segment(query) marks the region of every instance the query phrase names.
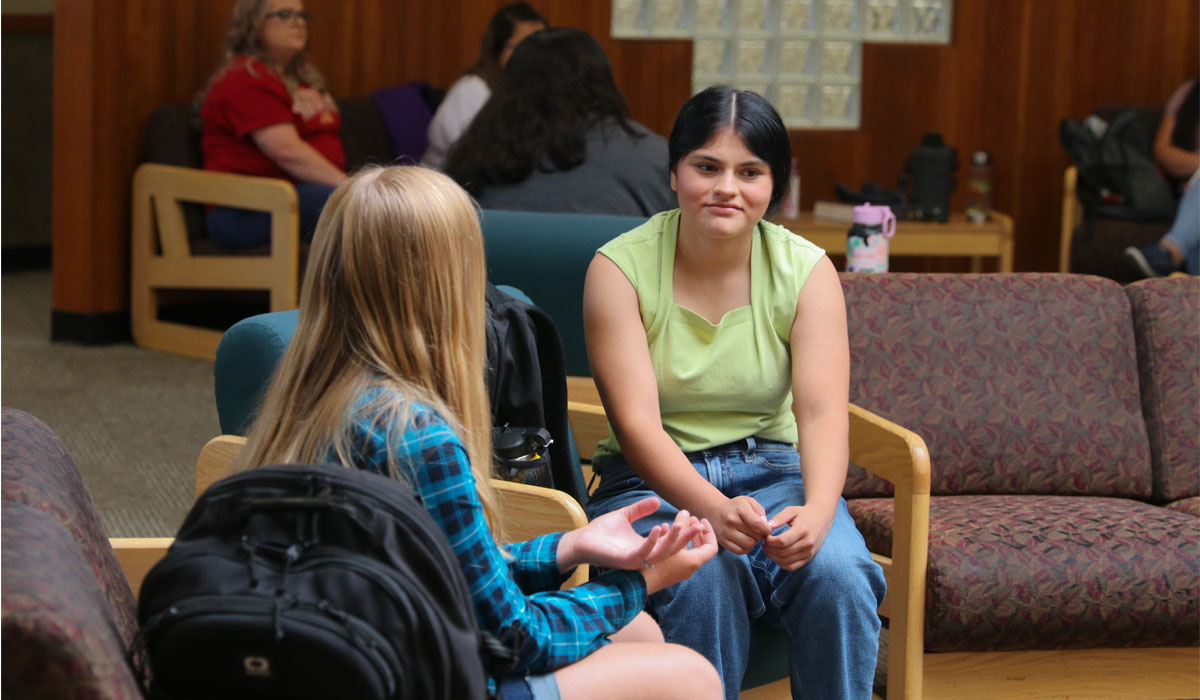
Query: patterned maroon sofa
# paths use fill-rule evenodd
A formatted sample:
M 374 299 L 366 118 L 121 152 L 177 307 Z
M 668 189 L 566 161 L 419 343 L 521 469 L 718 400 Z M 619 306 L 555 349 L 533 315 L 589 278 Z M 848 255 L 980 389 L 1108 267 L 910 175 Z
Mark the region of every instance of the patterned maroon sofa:
M 1200 697 L 1200 446 L 1200 278 L 1159 278 L 1124 287 L 1104 278 L 1057 274 L 966 275 L 843 275 L 852 352 L 851 401 L 923 436 L 932 458 L 923 660 L 924 697 L 1044 697 L 1094 694 L 1117 697 Z M 846 490 L 850 510 L 872 551 L 888 555 L 894 518 L 889 485 L 853 466 Z
M 19 410 L 2 410 L 2 502 L 0 544 L 3 568 L 0 664 L 3 694 L 15 698 L 85 698 L 99 700 L 123 700 L 143 697 L 124 656 L 135 632 L 135 599 L 77 469 L 62 443 L 43 422 Z

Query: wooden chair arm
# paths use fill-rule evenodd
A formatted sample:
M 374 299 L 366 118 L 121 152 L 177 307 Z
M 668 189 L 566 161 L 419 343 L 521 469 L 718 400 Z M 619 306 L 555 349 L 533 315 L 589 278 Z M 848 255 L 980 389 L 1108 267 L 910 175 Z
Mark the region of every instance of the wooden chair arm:
M 494 479 L 492 483 L 503 514 L 502 532 L 504 542 L 524 541 L 544 534 L 575 529 L 587 523 L 586 515 L 578 502 L 562 491 Z M 233 462 L 247 441 L 243 436 L 221 435 L 210 440 L 202 449 L 196 464 L 195 494 L 196 498 L 215 482 L 229 475 Z M 565 585 L 572 586 L 588 581 L 588 567 L 579 567 Z
M 127 580 L 136 598 L 146 574 L 166 553 L 174 538 L 110 538 L 110 543 Z
M 1077 167 L 1072 165 L 1067 167 L 1064 172 L 1063 181 L 1062 209 L 1060 229 L 1060 247 L 1059 272 L 1066 273 L 1070 271 L 1070 252 L 1074 231 L 1082 219 L 1082 208 L 1079 204 L 1076 191 L 1078 174 Z
M 298 211 L 298 199 L 294 186 L 282 179 L 227 173 L 152 163 L 144 163 L 136 169 L 134 177 L 134 191 L 169 197 L 181 201 L 286 214 Z
M 928 553 L 930 478 L 930 462 L 927 448 L 921 436 L 851 403 L 850 410 L 850 459 L 869 471 L 890 481 L 894 487 L 892 549 L 891 558 L 872 553 L 884 570 L 889 589 L 879 611 L 889 619 L 888 695 L 906 698 L 921 698 L 923 671 L 923 640 L 926 572 Z
M 930 484 L 930 463 L 927 449 L 923 439 L 915 433 L 854 404 L 849 404 L 850 459 L 869 471 L 889 481 L 898 487 L 902 486 L 914 494 L 929 494 Z
M 608 437 L 608 423 L 603 407 L 597 404 L 569 400 L 567 406 L 569 423 L 575 440 L 580 460 L 590 461 L 594 454 L 598 442 Z
M 501 506 L 503 521 L 502 538 L 505 543 L 524 541 L 546 534 L 576 529 L 587 524 L 587 517 L 579 503 L 566 493 L 558 490 L 493 479 L 492 484 Z M 572 587 L 588 581 L 588 566 L 579 566 L 563 587 Z
M 190 260 L 187 230 L 181 204 L 186 202 L 263 211 L 271 213 L 271 265 L 273 271 L 284 279 L 293 279 L 298 275 L 299 253 L 299 210 L 297 193 L 290 183 L 280 179 L 225 173 L 151 163 L 138 166 L 133 179 L 133 243 L 135 256 L 152 256 L 155 239 L 160 243 L 163 258 L 170 261 Z M 231 256 L 222 256 L 220 264 L 230 278 L 258 279 L 264 256 Z M 280 301 L 280 308 L 293 308 L 295 299 Z M 212 271 L 204 271 L 195 284 L 203 282 Z M 182 265 L 175 274 L 186 275 L 191 271 Z M 158 236 L 153 236 L 156 224 Z
M 196 465 L 194 498 L 198 499 L 202 493 L 214 483 L 231 474 L 231 468 L 234 461 L 246 442 L 246 438 L 235 435 L 220 435 L 208 441 L 201 451 Z

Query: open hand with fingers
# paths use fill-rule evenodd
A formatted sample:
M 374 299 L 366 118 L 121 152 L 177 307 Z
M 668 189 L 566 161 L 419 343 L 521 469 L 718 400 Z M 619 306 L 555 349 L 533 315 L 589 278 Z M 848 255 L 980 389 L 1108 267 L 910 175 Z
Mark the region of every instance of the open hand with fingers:
M 718 550 L 716 534 L 707 518 L 699 521 L 685 511 L 680 511 L 676 518 L 676 527 L 684 519 L 694 523 L 698 522 L 700 530 L 690 541 L 670 554 L 661 557 L 656 564 L 648 563 L 640 570 L 646 582 L 648 593 L 652 593 L 672 585 L 689 577 L 705 563 L 715 556 Z
M 658 498 L 650 497 L 596 518 L 585 526 L 565 534 L 559 544 L 558 559 L 560 572 L 584 563 L 610 568 L 623 569 L 651 568 L 659 562 L 686 547 L 703 529 L 701 521 L 684 511 L 679 512 L 672 524 L 656 524 L 644 538 L 633 529 L 632 523 L 657 511 L 660 503 Z

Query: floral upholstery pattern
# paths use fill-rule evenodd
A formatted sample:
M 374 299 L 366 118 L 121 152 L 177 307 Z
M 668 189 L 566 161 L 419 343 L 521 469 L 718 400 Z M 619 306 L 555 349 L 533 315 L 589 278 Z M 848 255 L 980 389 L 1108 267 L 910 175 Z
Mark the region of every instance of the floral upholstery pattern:
M 923 436 L 931 454 L 933 494 L 1029 494 L 1114 496 L 1147 499 L 1151 492 L 1150 452 L 1139 398 L 1137 361 L 1128 299 L 1121 287 L 1108 279 L 1054 274 L 936 275 L 938 274 L 842 274 L 848 316 L 851 358 L 850 400 Z M 845 492 L 847 496 L 889 496 L 890 485 L 852 465 Z
M 130 642 L 136 629 L 134 595 L 110 545 L 105 531 L 76 466 L 60 439 L 42 422 L 30 414 L 5 407 L 0 415 L 0 449 L 3 455 L 0 491 L 5 502 L 19 502 L 53 516 L 74 539 L 76 549 L 84 555 L 115 614 L 119 639 L 126 645 Z
M 12 698 L 61 698 L 71 700 L 122 700 L 142 697 L 130 668 L 126 665 L 121 630 L 105 593 L 93 573 L 93 566 L 80 555 L 77 543 L 52 515 L 25 504 L 6 500 L 0 505 L 2 564 L 4 573 L 2 587 L 2 655 L 3 691 Z
M 1200 517 L 1200 496 L 1196 496 L 1182 499 L 1165 504 L 1164 507 L 1169 509 L 1188 514 L 1193 516 Z
M 1145 280 L 1128 286 L 1126 291 L 1131 303 L 1141 382 L 1141 399 L 1149 440 L 1153 473 L 1153 502 L 1160 503 L 1200 495 L 1200 391 L 1200 296 L 1200 277 L 1189 276 Z
M 1200 644 L 1200 559 L 1200 519 L 1176 511 L 1127 499 L 1092 497 L 984 495 L 931 497 L 926 605 L 925 642 L 927 651 L 970 651 L 1121 647 L 1187 646 Z M 871 551 L 889 555 L 893 517 L 891 499 L 853 499 L 847 504 Z

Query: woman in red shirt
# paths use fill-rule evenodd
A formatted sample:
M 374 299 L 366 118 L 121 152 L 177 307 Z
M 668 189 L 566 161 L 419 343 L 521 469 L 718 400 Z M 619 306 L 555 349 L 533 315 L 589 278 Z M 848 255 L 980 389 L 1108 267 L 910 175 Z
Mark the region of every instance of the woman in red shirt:
M 202 149 L 206 170 L 288 179 L 295 185 L 299 199 L 301 239 L 310 240 L 322 207 L 332 190 L 346 179 L 344 154 L 339 134 L 340 117 L 335 103 L 325 88 L 323 76 L 307 61 L 309 13 L 304 11 L 302 0 L 237 0 L 226 37 L 224 61 L 202 94 L 200 112 L 203 122 Z M 270 239 L 270 215 L 266 212 L 214 206 L 207 215 L 208 233 L 215 243 L 226 248 L 245 248 L 264 244 Z

